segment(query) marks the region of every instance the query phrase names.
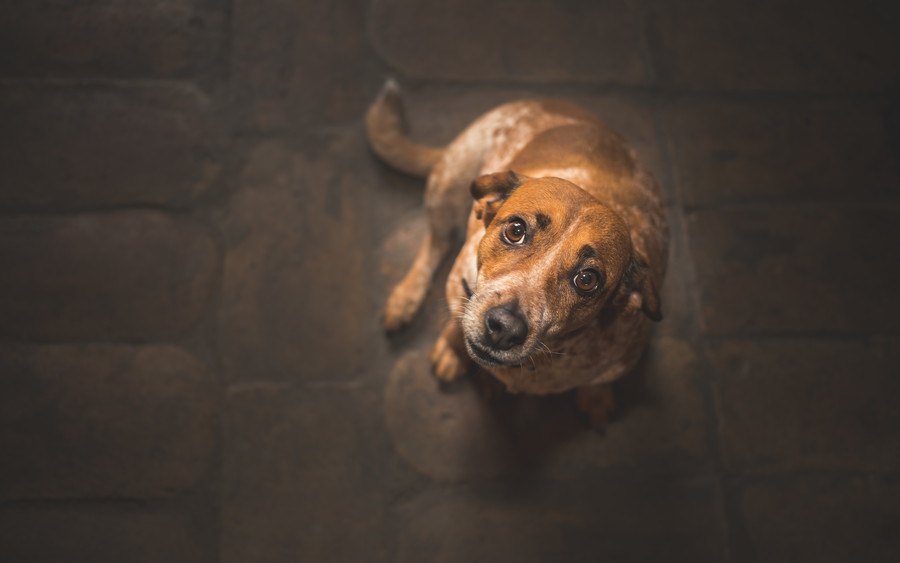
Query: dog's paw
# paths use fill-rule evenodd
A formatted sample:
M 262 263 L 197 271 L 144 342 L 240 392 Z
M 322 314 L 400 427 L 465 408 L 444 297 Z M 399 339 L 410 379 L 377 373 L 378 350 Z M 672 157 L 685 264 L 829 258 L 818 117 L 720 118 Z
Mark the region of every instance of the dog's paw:
M 603 430 L 609 422 L 615 409 L 614 394 L 611 386 L 607 384 L 600 384 L 591 386 L 579 387 L 576 392 L 576 401 L 578 409 L 587 416 L 589 422 L 592 428 L 599 431 Z
M 400 283 L 392 292 L 385 306 L 383 317 L 383 326 L 386 331 L 391 332 L 401 329 L 411 321 L 420 307 L 422 300 L 422 291 L 410 290 L 405 283 Z
M 444 337 L 440 337 L 436 342 L 430 356 L 432 367 L 432 371 L 436 378 L 443 383 L 452 383 L 467 372 L 468 364 L 467 360 L 460 357 L 456 351 L 447 341 Z

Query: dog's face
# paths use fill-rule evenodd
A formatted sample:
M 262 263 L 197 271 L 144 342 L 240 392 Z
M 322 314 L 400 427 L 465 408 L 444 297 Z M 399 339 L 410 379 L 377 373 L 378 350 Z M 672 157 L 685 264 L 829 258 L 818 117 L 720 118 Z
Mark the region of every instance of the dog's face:
M 466 303 L 461 323 L 469 354 L 478 362 L 488 367 L 521 364 L 547 342 L 583 327 L 599 316 L 603 310 L 618 309 L 618 314 L 633 314 L 639 310 L 659 321 L 658 297 L 644 265 L 634 256 L 628 228 L 617 214 L 574 184 L 558 178 L 529 179 L 510 172 L 480 177 L 472 186 L 477 212 L 485 223 L 486 232 L 478 248 L 478 274 L 474 292 Z

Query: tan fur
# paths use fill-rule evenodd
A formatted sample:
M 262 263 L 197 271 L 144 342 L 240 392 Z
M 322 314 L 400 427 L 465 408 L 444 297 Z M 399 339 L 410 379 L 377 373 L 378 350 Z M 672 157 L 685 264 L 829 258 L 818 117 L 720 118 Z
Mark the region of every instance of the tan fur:
M 448 278 L 446 292 L 452 317 L 437 341 L 432 357 L 436 377 L 449 382 L 466 372 L 473 359 L 506 385 L 508 391 L 543 394 L 579 388 L 579 406 L 596 421 L 604 419 L 612 403 L 605 386 L 633 368 L 645 348 L 650 334 L 650 319 L 660 319 L 658 291 L 665 276 L 668 236 L 664 208 L 658 187 L 652 176 L 643 169 L 626 141 L 582 108 L 560 101 L 522 101 L 505 104 L 480 117 L 446 147 L 429 174 L 425 198 L 430 230 L 408 275 L 394 290 L 385 309 L 385 327 L 395 330 L 410 320 L 421 303 L 434 271 L 452 244 L 453 233 L 465 224 L 466 239 Z M 510 305 L 527 322 L 528 334 L 522 343 L 505 350 L 482 347 L 486 313 L 493 307 Z M 587 295 L 574 289 L 572 274 L 587 269 L 602 273 L 602 284 Z M 523 245 L 511 245 L 502 232 L 514 220 L 527 223 L 528 233 Z M 470 298 L 465 295 L 463 280 L 474 293 Z
M 443 149 L 430 147 L 412 142 L 405 134 L 406 128 L 404 112 L 399 87 L 393 80 L 388 80 L 376 100 L 370 107 L 366 116 L 366 132 L 369 143 L 375 153 L 384 161 L 396 169 L 413 176 L 426 177 L 443 154 Z

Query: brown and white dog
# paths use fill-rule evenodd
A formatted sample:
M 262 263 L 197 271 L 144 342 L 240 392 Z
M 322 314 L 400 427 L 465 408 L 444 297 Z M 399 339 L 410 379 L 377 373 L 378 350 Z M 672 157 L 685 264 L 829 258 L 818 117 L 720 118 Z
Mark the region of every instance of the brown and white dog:
M 421 305 L 435 270 L 454 245 L 454 238 L 468 218 L 465 241 L 448 278 L 446 290 L 451 316 L 431 352 L 434 374 L 442 381 L 453 381 L 468 370 L 473 359 L 512 391 L 536 394 L 560 393 L 577 387 L 577 403 L 597 425 L 605 422 L 613 402 L 608 384 L 633 368 L 648 343 L 651 321 L 662 320 L 659 294 L 666 270 L 668 233 L 663 202 L 655 180 L 639 163 L 626 141 L 581 107 L 560 101 L 520 101 L 507 103 L 481 116 L 444 149 L 422 146 L 405 137 L 400 89 L 390 80 L 367 113 L 367 133 L 374 152 L 387 163 L 404 172 L 428 178 L 424 200 L 430 228 L 407 275 L 393 290 L 385 309 L 384 326 L 392 331 L 408 323 Z

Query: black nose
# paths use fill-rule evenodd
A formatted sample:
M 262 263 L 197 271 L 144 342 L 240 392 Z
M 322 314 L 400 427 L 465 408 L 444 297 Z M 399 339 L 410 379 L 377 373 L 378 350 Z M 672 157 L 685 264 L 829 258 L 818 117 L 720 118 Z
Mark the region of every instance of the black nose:
M 495 349 L 507 350 L 524 342 L 528 331 L 526 322 L 514 309 L 507 306 L 498 306 L 489 310 L 485 316 L 485 324 L 487 331 L 487 339 Z

